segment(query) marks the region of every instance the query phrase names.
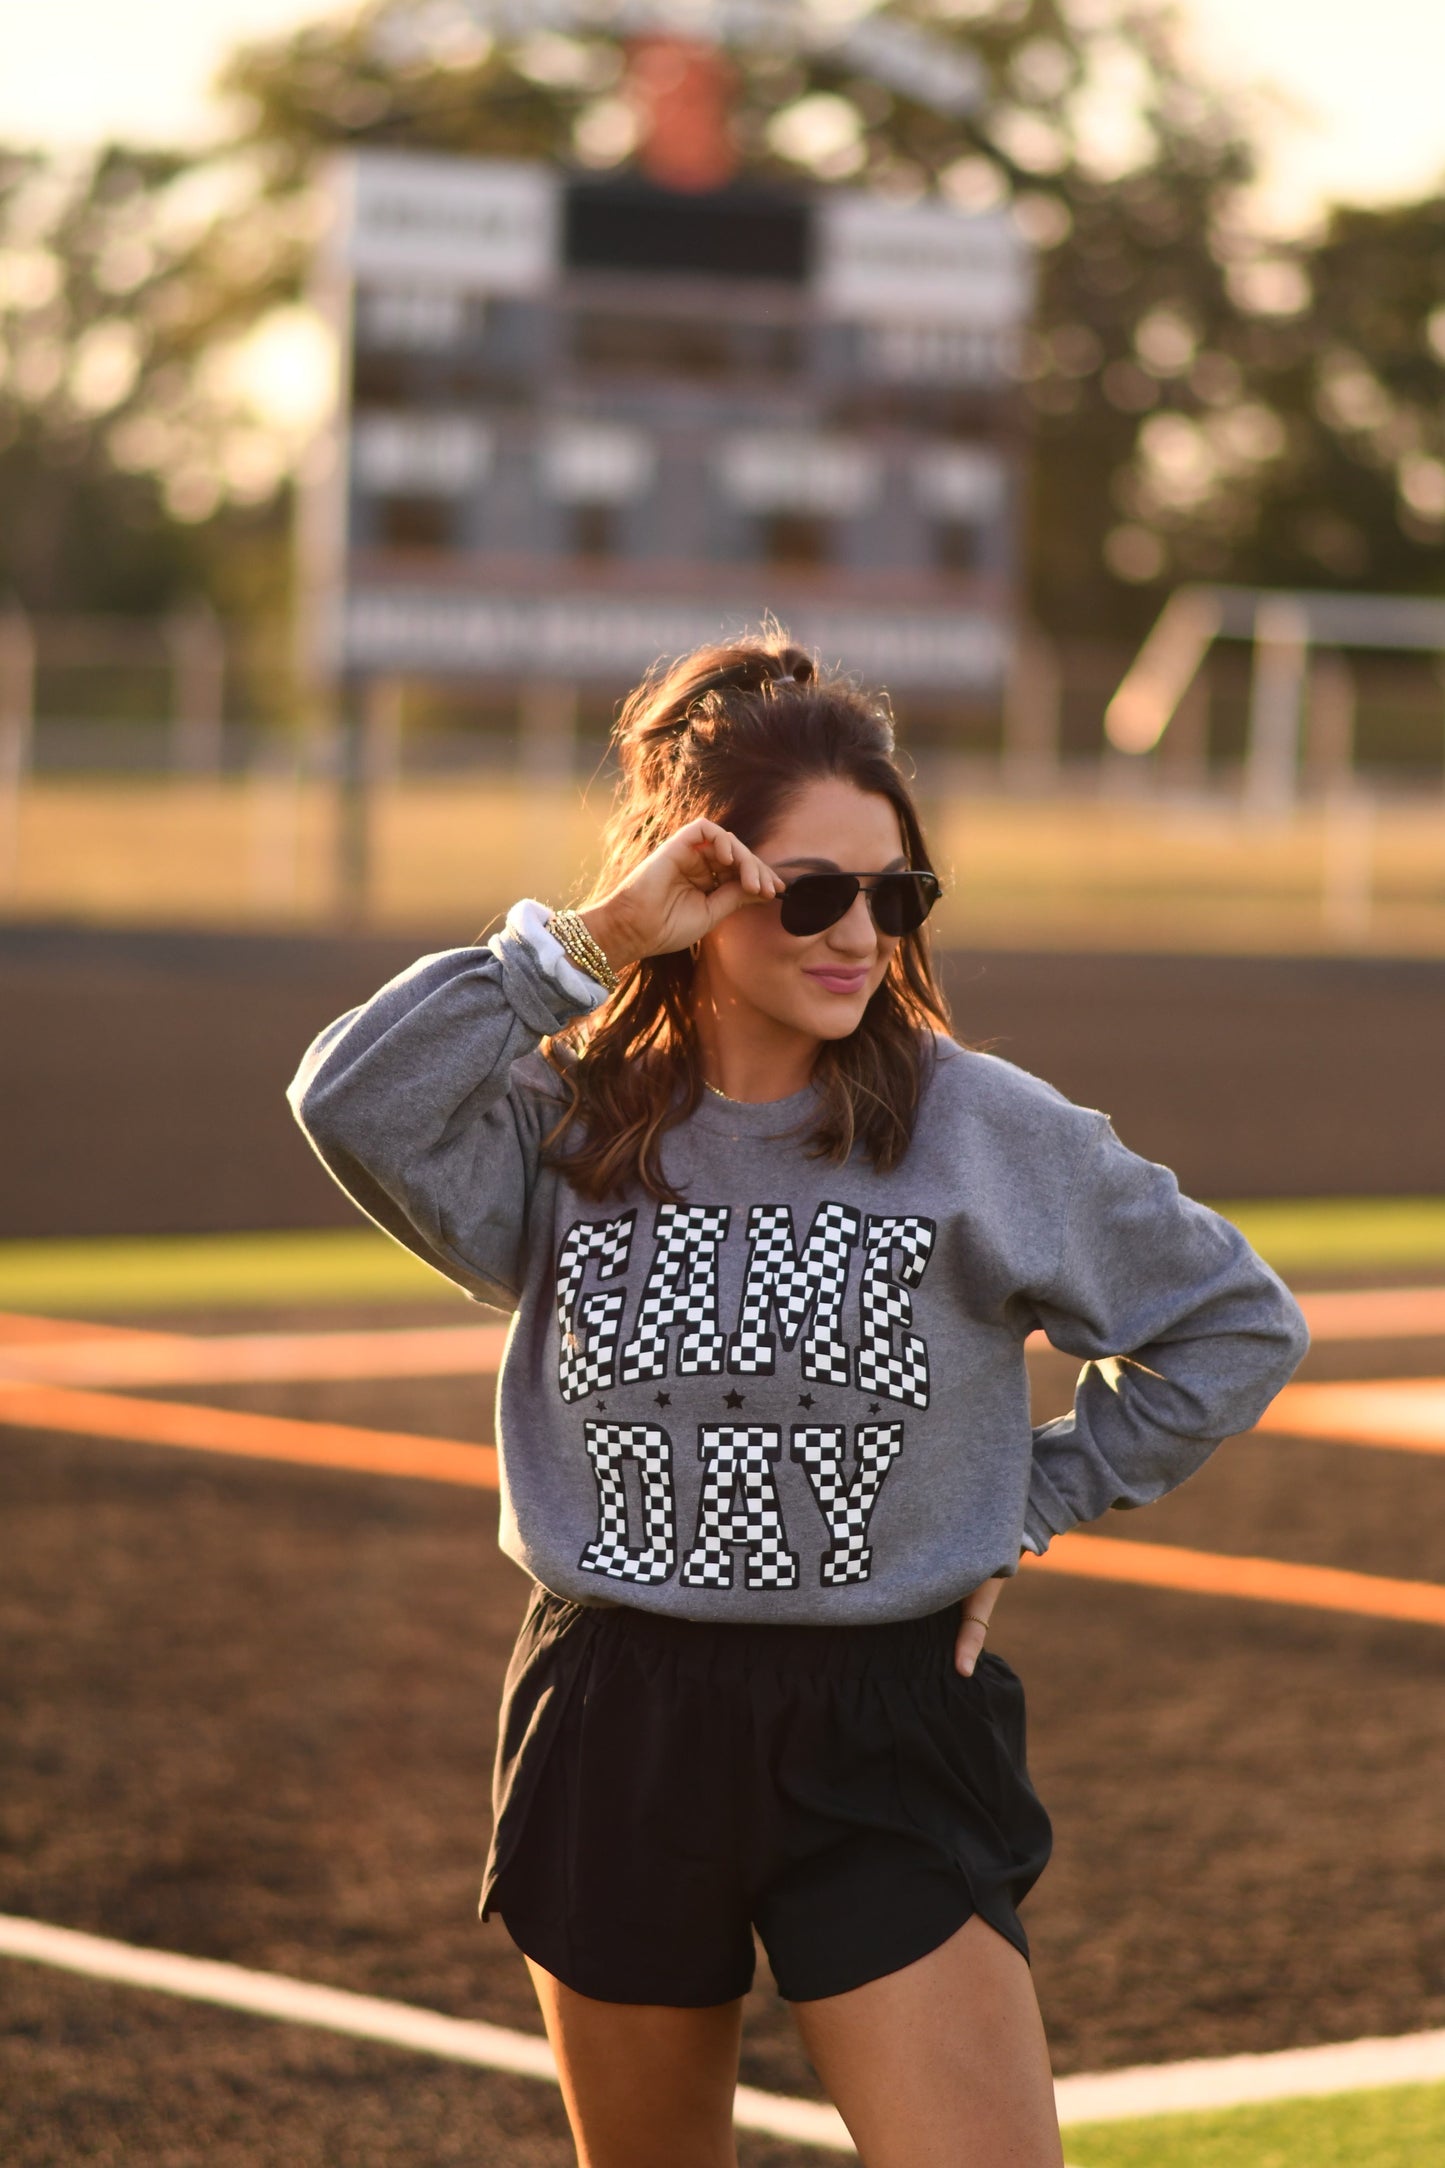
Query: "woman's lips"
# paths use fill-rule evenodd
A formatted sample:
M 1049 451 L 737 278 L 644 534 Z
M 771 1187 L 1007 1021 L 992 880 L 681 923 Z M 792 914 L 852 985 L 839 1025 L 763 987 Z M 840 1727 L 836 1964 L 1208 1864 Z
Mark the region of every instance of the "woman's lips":
M 805 973 L 827 990 L 841 994 L 854 994 L 866 984 L 868 974 L 866 969 L 849 972 L 808 969 Z

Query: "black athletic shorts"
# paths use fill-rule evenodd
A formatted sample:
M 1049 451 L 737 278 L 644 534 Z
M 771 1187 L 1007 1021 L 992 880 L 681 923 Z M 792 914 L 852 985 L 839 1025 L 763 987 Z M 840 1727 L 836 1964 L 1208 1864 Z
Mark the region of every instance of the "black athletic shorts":
M 961 1604 L 912 1621 L 837 1627 L 692 1623 L 621 1607 L 582 1607 L 536 1587 L 508 1669 L 494 1778 L 494 1832 L 481 1895 L 481 1918 L 498 1912 L 521 1950 L 574 1990 L 599 2000 L 681 2006 L 715 2005 L 745 1994 L 753 1976 L 756 1925 L 783 1997 L 796 2002 L 831 1996 L 903 1967 L 945 1942 L 975 1910 L 1029 1958 L 1016 1907 L 1041 1875 L 1052 1848 L 1051 1823 L 1026 1774 L 1024 1688 L 1005 1660 L 986 1650 L 967 1679 L 952 1662 Z

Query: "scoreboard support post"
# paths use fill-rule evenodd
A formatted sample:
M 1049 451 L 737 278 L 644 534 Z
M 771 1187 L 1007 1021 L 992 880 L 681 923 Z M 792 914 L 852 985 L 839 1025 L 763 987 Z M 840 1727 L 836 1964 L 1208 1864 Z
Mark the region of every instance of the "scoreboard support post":
M 357 925 L 366 920 L 375 888 L 377 852 L 377 816 L 382 799 L 399 779 L 405 688 L 400 678 L 377 674 L 353 682 L 341 704 L 337 734 L 337 885 L 340 916 Z
M 360 706 L 364 693 L 361 687 L 351 686 L 343 696 L 337 730 L 336 795 L 337 907 L 343 923 L 358 924 L 364 920 L 370 883 L 370 825 L 365 784 Z
M 1054 645 L 1037 627 L 1021 626 L 1017 631 L 1004 691 L 1002 761 L 1005 782 L 1012 791 L 1044 793 L 1058 786 L 1063 679 Z

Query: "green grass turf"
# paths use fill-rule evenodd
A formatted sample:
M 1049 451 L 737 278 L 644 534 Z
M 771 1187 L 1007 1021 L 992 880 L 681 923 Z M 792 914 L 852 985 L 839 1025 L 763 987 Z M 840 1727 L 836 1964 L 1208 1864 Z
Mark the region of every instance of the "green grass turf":
M 0 1245 L 0 1310 L 62 1315 L 242 1305 L 271 1306 L 436 1300 L 460 1309 L 466 1300 L 457 1288 L 379 1232 L 364 1226 L 351 1230 L 14 1242 Z
M 1418 1270 L 1424 1274 L 1445 1271 L 1445 1197 L 1334 1198 L 1227 1203 L 1216 1207 L 1240 1227 L 1257 1250 L 1281 1273 L 1366 1272 L 1372 1270 Z
M 60 1315 L 224 1306 L 463 1301 L 457 1290 L 379 1232 L 360 1225 L 342 1230 L 33 1241 L 0 1243 L 0 1310 Z M 1375 1270 L 1407 1270 L 1428 1278 L 1445 1274 L 1445 1197 L 1257 1202 L 1221 1207 L 1281 1274 L 1360 1274 Z
M 1427 2163 L 1445 2162 L 1445 2084 L 1429 2084 L 1278 2102 L 1214 2112 L 1149 2118 L 1123 2123 L 1069 2126 L 1063 2134 L 1068 2168 L 1424 2168 Z

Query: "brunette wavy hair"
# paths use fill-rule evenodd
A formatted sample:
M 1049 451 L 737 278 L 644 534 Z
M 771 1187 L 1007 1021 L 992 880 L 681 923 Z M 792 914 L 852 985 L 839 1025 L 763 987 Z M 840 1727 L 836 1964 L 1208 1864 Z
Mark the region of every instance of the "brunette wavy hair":
M 575 909 L 601 901 L 670 836 L 699 816 L 727 827 L 752 849 L 800 788 L 815 778 L 838 777 L 889 800 L 897 813 L 910 867 L 931 870 L 918 812 L 896 758 L 894 721 L 885 700 L 841 675 L 820 673 L 813 659 L 775 626 L 759 634 L 704 647 L 650 673 L 621 708 L 612 736 L 619 772 L 597 877 Z M 656 1200 L 683 1201 L 662 1173 L 658 1147 L 664 1132 L 694 1111 L 704 1093 L 699 1046 L 688 999 L 694 959 L 685 950 L 644 958 L 620 970 L 618 986 L 599 1007 L 543 1041 L 540 1051 L 567 1087 L 567 1110 L 543 1140 L 548 1158 L 583 1196 L 599 1202 L 632 1182 Z M 935 1031 L 952 1032 L 947 1000 L 934 973 L 928 923 L 902 938 L 855 1031 L 821 1044 L 812 1077 L 823 1104 L 806 1144 L 807 1156 L 845 1162 L 857 1145 L 881 1173 L 898 1164 L 910 1143 Z M 558 1147 L 575 1127 L 582 1137 L 564 1157 Z

